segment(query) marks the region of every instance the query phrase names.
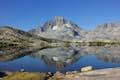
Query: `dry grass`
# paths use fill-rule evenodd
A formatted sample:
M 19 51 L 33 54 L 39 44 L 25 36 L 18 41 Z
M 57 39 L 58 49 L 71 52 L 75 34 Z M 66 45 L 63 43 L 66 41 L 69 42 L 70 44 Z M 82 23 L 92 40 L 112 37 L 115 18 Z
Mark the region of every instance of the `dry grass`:
M 3 78 L 3 80 L 44 80 L 45 76 L 45 74 L 43 73 L 35 73 L 21 72 L 15 72 L 17 73 L 13 73 Z

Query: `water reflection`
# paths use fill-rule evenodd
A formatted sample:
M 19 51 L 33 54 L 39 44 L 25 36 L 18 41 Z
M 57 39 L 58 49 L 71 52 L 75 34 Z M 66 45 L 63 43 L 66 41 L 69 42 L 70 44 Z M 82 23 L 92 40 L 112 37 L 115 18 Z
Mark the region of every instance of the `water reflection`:
M 100 60 L 105 61 L 103 62 L 116 63 L 120 63 L 120 47 L 106 47 L 108 48 L 104 48 L 104 52 L 102 49 L 103 52 L 96 55 L 96 57 Z
M 31 54 L 32 57 L 44 60 L 44 61 L 47 65 L 51 65 L 57 67 L 55 68 L 60 69 L 77 61 L 78 59 L 79 61 L 79 59 L 82 55 L 79 54 L 81 49 L 82 48 L 76 49 L 78 48 L 73 49 L 75 48 L 54 48 L 50 49 L 45 49 L 33 54 Z
M 78 70 L 82 67 L 89 65 L 90 65 L 96 68 L 116 67 L 120 67 L 120 47 L 115 47 L 111 46 L 107 47 L 91 47 L 86 46 L 82 47 L 68 47 L 60 48 L 62 47 L 53 48 L 49 48 L 40 50 L 34 53 L 28 55 L 28 53 L 24 54 L 14 55 L 15 54 L 10 54 L 6 56 L 0 56 L 0 69 L 7 69 L 5 68 L 6 66 L 8 70 L 9 68 L 14 67 L 9 65 L 13 65 L 16 66 L 14 70 L 15 70 L 19 69 L 16 67 L 22 68 L 20 67 L 24 68 L 29 71 L 50 71 L 61 70 L 65 71 L 74 70 Z M 6 62 L 1 62 L 4 61 Z M 29 65 L 30 67 L 27 66 Z M 40 67 L 43 66 L 42 68 Z M 26 56 L 28 57 L 25 57 Z M 51 69 L 48 69 L 49 68 Z

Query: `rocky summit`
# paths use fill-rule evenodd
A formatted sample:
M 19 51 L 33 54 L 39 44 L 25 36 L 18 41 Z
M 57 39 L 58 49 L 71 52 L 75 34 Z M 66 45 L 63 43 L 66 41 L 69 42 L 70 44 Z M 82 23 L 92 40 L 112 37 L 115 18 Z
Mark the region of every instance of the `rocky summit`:
M 38 27 L 29 31 L 32 34 L 43 37 L 48 38 L 57 39 L 57 40 L 78 41 L 82 40 L 87 41 L 100 40 L 104 41 L 105 40 L 119 40 L 120 38 L 120 32 L 119 34 L 120 26 L 120 22 L 115 22 L 102 24 L 97 26 L 94 30 L 90 31 L 86 31 L 82 29 L 77 25 L 74 23 L 70 21 L 65 19 L 64 17 L 56 16 L 55 18 L 46 22 L 42 27 Z
M 83 34 L 86 32 L 81 29 L 80 28 L 80 27 L 72 22 L 67 20 L 62 17 L 58 16 L 57 16 L 52 20 L 48 21 L 41 27 L 39 27 L 35 29 L 30 30 L 29 32 L 35 35 L 42 36 L 43 37 L 56 39 L 61 40 L 73 40 L 78 39 L 76 40 L 80 40 L 85 36 Z
M 118 21 L 119 22 L 114 22 L 102 24 L 97 26 L 95 30 L 88 32 L 88 33 L 85 38 L 87 39 L 85 40 L 103 40 L 101 41 L 106 40 L 113 40 L 111 41 L 116 40 L 114 41 L 119 40 L 120 40 L 120 31 L 119 33 L 120 29 L 120 22 Z
M 46 22 L 45 23 L 44 25 L 40 27 L 41 26 L 36 27 L 38 28 L 32 29 L 27 32 L 21 30 L 15 29 L 11 27 L 8 26 L 0 27 L 0 39 L 6 38 L 10 38 L 11 40 L 11 37 L 19 38 L 34 37 L 44 38 L 48 40 L 47 41 L 51 39 L 58 41 L 60 40 L 61 42 L 61 40 L 66 41 L 72 41 L 70 42 L 76 41 L 74 42 L 79 41 L 77 42 L 82 41 L 87 41 L 85 42 L 92 41 L 119 41 L 120 39 L 120 32 L 119 34 L 120 28 L 120 22 L 114 22 L 102 24 L 97 26 L 94 30 L 90 31 L 86 31 L 82 29 L 77 25 L 74 23 L 70 21 L 65 19 L 64 17 L 56 16 L 55 18 Z

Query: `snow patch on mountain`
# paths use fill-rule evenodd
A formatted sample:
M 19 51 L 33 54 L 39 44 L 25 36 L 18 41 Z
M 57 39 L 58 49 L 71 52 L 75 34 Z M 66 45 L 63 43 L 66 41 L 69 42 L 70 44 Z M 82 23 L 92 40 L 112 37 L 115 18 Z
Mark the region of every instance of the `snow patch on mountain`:
M 53 26 L 52 30 L 57 30 L 58 28 L 58 26 Z
M 60 16 L 56 17 L 55 18 L 51 20 L 46 22 L 41 28 L 44 30 L 42 32 L 41 29 L 35 28 L 37 29 L 34 29 L 32 33 L 35 35 L 40 36 L 47 38 L 51 38 L 61 40 L 68 40 L 66 41 L 71 40 L 73 40 L 78 39 L 78 40 L 82 39 L 84 32 L 79 26 L 70 21 L 65 19 L 62 17 L 58 17 Z

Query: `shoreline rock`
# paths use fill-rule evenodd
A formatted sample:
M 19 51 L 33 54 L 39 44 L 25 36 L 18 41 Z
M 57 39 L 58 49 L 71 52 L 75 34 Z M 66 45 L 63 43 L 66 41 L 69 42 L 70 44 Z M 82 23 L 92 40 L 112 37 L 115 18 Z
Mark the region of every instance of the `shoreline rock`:
M 8 76 L 3 77 L 3 80 L 12 80 L 10 79 L 15 80 L 17 77 L 17 80 L 21 80 L 20 78 L 21 76 L 22 80 L 24 80 L 22 76 L 24 74 L 25 79 L 29 80 L 34 80 L 32 79 L 37 80 L 119 80 L 120 78 L 120 68 L 108 68 L 106 69 L 94 70 L 85 72 L 71 71 L 73 72 L 60 73 L 62 72 L 58 71 L 55 73 L 54 74 L 50 72 L 48 73 L 32 72 L 14 72 L 10 74 L 6 75 Z M 28 79 L 27 78 L 28 76 Z

